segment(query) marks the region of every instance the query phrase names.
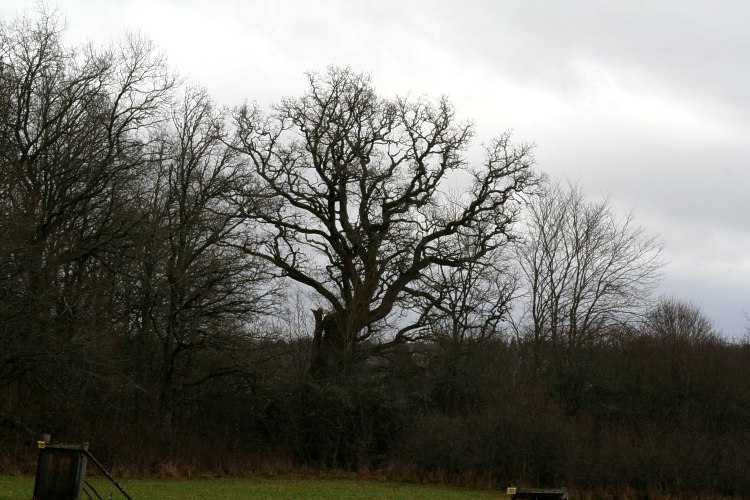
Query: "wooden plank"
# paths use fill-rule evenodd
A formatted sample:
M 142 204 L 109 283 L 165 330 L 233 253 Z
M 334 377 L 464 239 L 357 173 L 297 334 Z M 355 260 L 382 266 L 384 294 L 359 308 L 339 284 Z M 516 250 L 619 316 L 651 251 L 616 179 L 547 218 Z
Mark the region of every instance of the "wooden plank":
M 515 487 L 508 487 L 507 492 L 513 499 L 538 500 L 551 499 L 564 500 L 568 500 L 568 493 L 566 488 L 537 488 Z

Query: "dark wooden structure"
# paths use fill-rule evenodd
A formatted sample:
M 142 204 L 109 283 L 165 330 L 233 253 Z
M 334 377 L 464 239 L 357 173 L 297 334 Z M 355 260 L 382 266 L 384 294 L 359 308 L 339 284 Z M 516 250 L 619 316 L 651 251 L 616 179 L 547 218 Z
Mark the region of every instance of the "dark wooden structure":
M 530 488 L 516 487 L 507 487 L 507 493 L 512 499 L 539 500 L 569 500 L 568 492 L 566 488 L 554 489 Z
M 80 500 L 84 486 L 87 464 L 87 445 L 49 445 L 42 441 L 39 445 L 39 457 L 35 481 L 33 500 Z
M 45 433 L 43 442 L 38 440 L 39 456 L 34 488 L 33 500 L 80 500 L 84 494 L 89 499 L 95 498 L 103 500 L 103 498 L 85 478 L 87 465 L 90 461 L 119 491 L 128 500 L 133 499 L 117 481 L 91 453 L 88 448 L 88 442 L 81 445 L 50 444 L 50 436 Z M 108 498 L 113 498 L 111 493 Z

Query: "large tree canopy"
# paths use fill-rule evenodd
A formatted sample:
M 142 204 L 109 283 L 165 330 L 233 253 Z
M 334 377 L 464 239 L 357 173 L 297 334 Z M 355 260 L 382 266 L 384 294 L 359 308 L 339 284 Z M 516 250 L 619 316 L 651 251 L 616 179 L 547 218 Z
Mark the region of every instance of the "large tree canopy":
M 423 324 L 425 310 L 406 312 L 409 297 L 429 293 L 430 287 L 416 286 L 426 271 L 437 267 L 460 268 L 484 258 L 489 252 L 507 243 L 517 211 L 517 197 L 533 183 L 531 147 L 512 145 L 508 133 L 486 145 L 483 163 L 473 166 L 466 155 L 473 134 L 472 125 L 457 121 L 453 107 L 445 98 L 435 101 L 408 98 L 386 99 L 377 96 L 369 77 L 334 67 L 323 74 L 308 74 L 309 89 L 302 98 L 284 100 L 267 116 L 254 106 L 244 106 L 236 112 L 239 147 L 254 168 L 265 203 L 249 214 L 260 227 L 245 244 L 245 251 L 274 263 L 282 275 L 311 288 L 323 301 L 324 306 L 316 310 L 314 369 L 342 368 L 411 337 Z M 468 174 L 469 181 L 451 174 L 457 170 Z M 388 330 L 389 337 L 378 336 Z

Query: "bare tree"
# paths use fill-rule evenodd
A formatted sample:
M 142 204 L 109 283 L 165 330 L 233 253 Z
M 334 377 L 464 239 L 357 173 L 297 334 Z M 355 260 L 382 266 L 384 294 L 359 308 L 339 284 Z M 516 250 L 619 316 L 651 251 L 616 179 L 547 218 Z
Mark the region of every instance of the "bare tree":
M 589 201 L 579 187 L 555 184 L 549 186 L 528 205 L 526 235 L 518 247 L 518 256 L 528 295 L 524 319 L 518 323 L 538 347 L 544 343 L 572 349 L 602 340 L 609 327 L 632 319 L 643 310 L 650 293 L 660 277 L 660 242 L 635 224 L 632 213 L 621 218 L 616 215 L 608 200 Z
M 678 343 L 683 343 L 687 345 L 693 345 L 717 340 L 718 337 L 710 320 L 697 305 L 690 302 L 667 297 L 661 299 L 647 311 L 641 328 L 643 333 L 671 344 Z
M 301 98 L 284 100 L 266 117 L 256 107 L 244 106 L 235 112 L 240 148 L 253 165 L 268 205 L 250 215 L 257 221 L 262 239 L 260 243 L 248 241 L 244 250 L 273 264 L 284 276 L 313 289 L 324 305 L 314 312 L 315 318 L 313 370 L 323 372 L 344 368 L 383 349 L 406 340 L 422 325 L 421 318 L 409 318 L 401 306 L 416 284 L 431 267 L 462 268 L 484 257 L 488 252 L 507 242 L 510 228 L 516 217 L 516 197 L 532 183 L 530 147 L 512 145 L 507 134 L 486 146 L 484 164 L 472 169 L 465 155 L 472 136 L 472 126 L 456 121 L 454 110 L 445 98 L 435 102 L 424 99 L 379 99 L 368 77 L 335 67 L 324 74 L 308 74 L 308 92 Z M 471 177 L 470 186 L 456 200 L 443 195 L 455 171 L 464 171 Z M 473 241 L 470 251 L 456 244 L 458 233 Z M 387 339 L 378 337 L 389 324 L 394 327 Z
M 224 113 L 217 110 L 203 88 L 187 87 L 171 108 L 168 121 L 164 123 L 151 146 L 142 181 L 140 229 L 133 239 L 135 268 L 121 290 L 126 295 L 137 324 L 135 369 L 139 385 L 146 386 L 146 360 L 154 357 L 150 345 L 157 346 L 157 390 L 161 416 L 166 428 L 170 428 L 178 398 L 185 398 L 187 389 L 194 388 L 214 378 L 238 374 L 241 366 L 231 353 L 241 350 L 243 335 L 253 317 L 272 313 L 276 300 L 276 289 L 268 284 L 271 275 L 265 262 L 244 253 L 234 243 L 244 219 L 232 198 L 246 182 L 243 164 L 237 152 L 229 146 Z M 226 356 L 211 356 L 217 352 L 224 352 Z M 220 359 L 218 363 L 207 363 L 213 358 Z
M 0 373 L 0 380 L 11 380 L 48 358 L 54 352 L 80 348 L 106 320 L 105 316 L 95 312 L 103 291 L 98 283 L 107 272 L 97 258 L 121 243 L 134 220 L 122 216 L 129 202 L 126 187 L 142 157 L 147 128 L 160 119 L 159 110 L 175 81 L 162 59 L 147 40 L 131 35 L 111 50 L 99 51 L 89 46 L 74 48 L 64 46 L 58 14 L 41 12 L 35 20 L 27 17 L 0 24 L 0 195 L 3 213 L 0 255 L 0 297 L 5 298 L 0 315 L 0 336 L 8 343 Z

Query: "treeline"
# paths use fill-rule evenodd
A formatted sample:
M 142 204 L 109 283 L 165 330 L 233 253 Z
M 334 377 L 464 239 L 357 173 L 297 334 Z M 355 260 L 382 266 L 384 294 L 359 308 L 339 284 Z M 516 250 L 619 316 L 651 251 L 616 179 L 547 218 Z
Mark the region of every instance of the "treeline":
M 682 300 L 650 298 L 661 268 L 659 241 L 645 233 L 629 215 L 618 217 L 607 200 L 590 201 L 578 187 L 553 184 L 535 172 L 531 146 L 514 144 L 507 133 L 486 145 L 484 161 L 473 165 L 467 158 L 474 129 L 458 120 L 448 100 L 380 98 L 367 76 L 337 68 L 310 74 L 303 97 L 283 100 L 267 112 L 251 104 L 221 110 L 202 88 L 179 80 L 148 40 L 131 34 L 109 48 L 65 46 L 57 14 L 3 21 L 0 38 L 0 462 L 5 471 L 31 470 L 38 433 L 47 432 L 60 441 L 90 441 L 95 454 L 122 474 L 236 474 L 307 467 L 382 473 L 394 478 L 475 484 L 527 484 L 664 492 L 680 491 L 748 495 L 750 486 L 742 465 L 750 462 L 750 346 L 721 339 L 698 307 Z

